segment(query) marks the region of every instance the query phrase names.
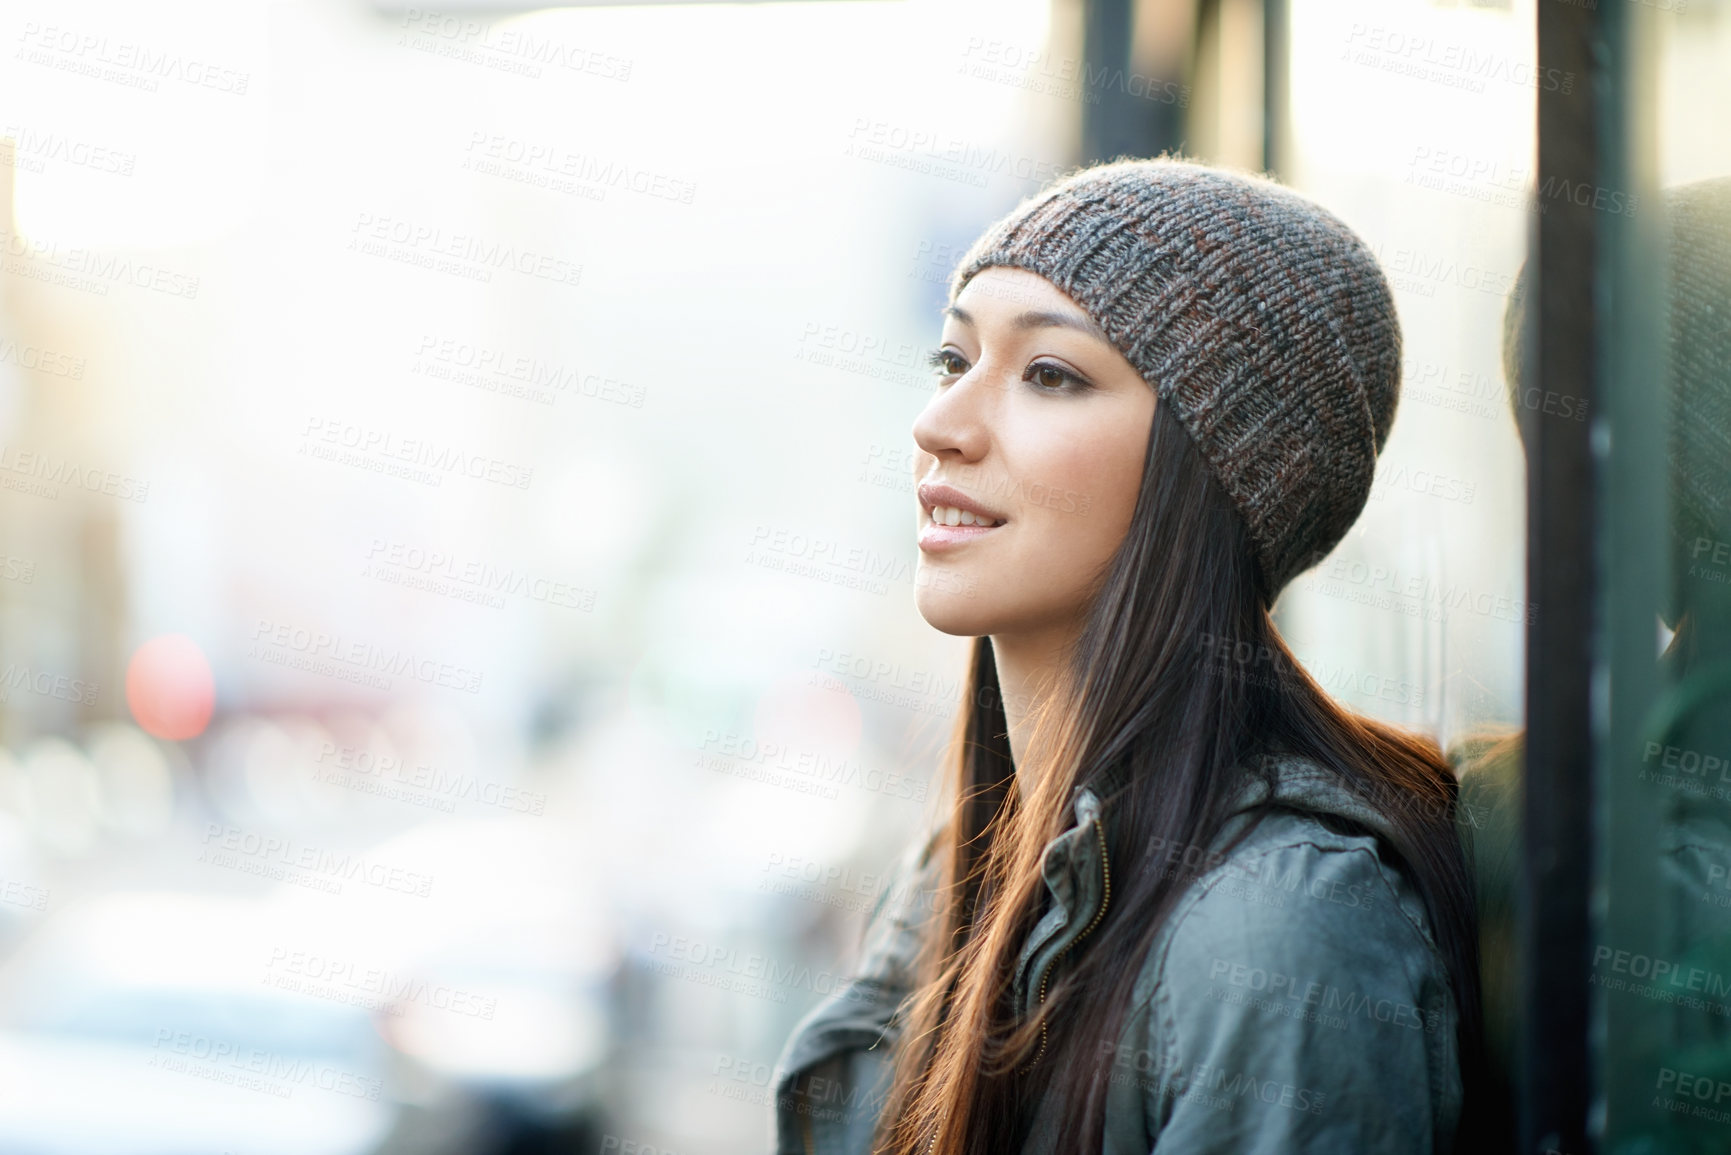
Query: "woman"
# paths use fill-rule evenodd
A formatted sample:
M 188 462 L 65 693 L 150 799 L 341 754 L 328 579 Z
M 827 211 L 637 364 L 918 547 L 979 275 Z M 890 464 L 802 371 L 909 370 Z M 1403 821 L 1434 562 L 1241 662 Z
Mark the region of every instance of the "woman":
M 778 1152 L 832 1152 L 1446 1152 L 1461 1133 L 1477 1051 L 1478 1001 L 1471 883 L 1452 824 L 1455 783 L 1434 743 L 1344 711 L 1296 664 L 1268 617 L 1279 589 L 1335 546 L 1363 508 L 1399 391 L 1400 337 L 1390 292 L 1367 247 L 1332 215 L 1266 180 L 1165 159 L 1087 168 L 1022 205 L 980 238 L 953 275 L 933 398 L 917 420 L 922 615 L 939 630 L 976 637 L 953 762 L 955 808 L 939 831 L 907 856 L 904 879 L 872 915 L 857 976 L 801 1022 L 782 1057 L 776 1109 Z

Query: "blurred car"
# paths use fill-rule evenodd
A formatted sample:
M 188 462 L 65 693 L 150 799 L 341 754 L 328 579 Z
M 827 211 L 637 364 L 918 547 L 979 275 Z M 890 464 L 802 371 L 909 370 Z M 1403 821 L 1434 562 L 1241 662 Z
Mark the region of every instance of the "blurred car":
M 267 983 L 272 945 L 294 934 L 271 904 L 173 893 L 115 893 L 69 908 L 44 922 L 0 969 L 0 1148 L 11 1155 L 358 1155 L 374 1151 L 391 1128 L 395 1108 L 384 1087 L 387 1052 L 367 1009 Z

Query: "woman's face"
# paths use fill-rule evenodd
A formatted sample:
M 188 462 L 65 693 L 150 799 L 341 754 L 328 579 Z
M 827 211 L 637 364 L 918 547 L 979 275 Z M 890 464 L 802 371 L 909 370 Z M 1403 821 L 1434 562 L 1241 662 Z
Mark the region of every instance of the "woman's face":
M 921 614 L 933 627 L 955 636 L 1031 634 L 1079 627 L 1095 582 L 1127 533 L 1138 493 L 1156 400 L 1153 390 L 1077 305 L 1044 278 L 1024 270 L 990 266 L 972 278 L 946 313 L 937 363 L 938 390 L 913 425 L 920 557 L 915 597 Z M 957 524 L 957 510 L 967 510 L 974 525 Z

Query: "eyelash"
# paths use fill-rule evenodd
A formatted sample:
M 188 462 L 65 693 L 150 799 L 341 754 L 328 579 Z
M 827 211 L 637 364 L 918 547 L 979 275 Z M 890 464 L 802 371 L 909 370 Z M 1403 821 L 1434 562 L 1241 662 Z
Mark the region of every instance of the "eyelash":
M 1030 363 L 1022 378 L 1031 384 L 1033 375 L 1042 370 L 1048 369 L 1058 373 L 1067 383 L 1055 388 L 1034 385 L 1036 392 L 1056 394 L 1071 394 L 1080 393 L 1093 388 L 1092 384 L 1061 365 L 1050 361 L 1037 360 Z M 929 354 L 927 361 L 933 370 L 944 376 L 957 376 L 960 374 L 950 372 L 948 362 L 952 359 L 965 363 L 965 359 L 950 350 L 940 347 Z

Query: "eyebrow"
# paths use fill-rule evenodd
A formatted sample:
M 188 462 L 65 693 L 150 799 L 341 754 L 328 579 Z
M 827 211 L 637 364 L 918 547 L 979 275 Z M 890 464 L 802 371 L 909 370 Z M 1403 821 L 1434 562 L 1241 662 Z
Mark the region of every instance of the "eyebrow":
M 1018 330 L 1027 330 L 1049 327 L 1067 328 L 1082 332 L 1102 340 L 1107 340 L 1103 331 L 1088 318 L 1074 313 L 1035 310 L 1022 312 L 1009 320 L 1011 327 Z M 972 328 L 976 323 L 970 314 L 955 305 L 943 309 L 943 314 L 954 318 Z

